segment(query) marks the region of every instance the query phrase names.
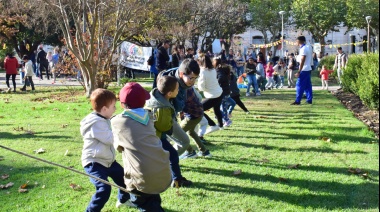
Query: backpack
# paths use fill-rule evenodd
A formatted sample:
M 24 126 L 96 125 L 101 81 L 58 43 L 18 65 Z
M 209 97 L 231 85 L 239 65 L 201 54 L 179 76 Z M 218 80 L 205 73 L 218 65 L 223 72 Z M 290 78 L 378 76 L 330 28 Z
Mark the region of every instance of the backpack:
M 154 64 L 154 56 L 152 55 L 148 58 L 147 63 L 150 67 L 151 66 Z

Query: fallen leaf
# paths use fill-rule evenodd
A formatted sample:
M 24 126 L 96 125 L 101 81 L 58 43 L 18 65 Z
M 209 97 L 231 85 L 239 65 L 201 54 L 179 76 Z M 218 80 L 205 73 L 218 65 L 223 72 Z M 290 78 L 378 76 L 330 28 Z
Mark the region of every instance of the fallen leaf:
M 41 188 L 44 189 L 45 189 L 46 186 L 44 185 L 43 184 Z
M 331 142 L 331 139 L 327 137 L 320 137 L 320 141 L 321 140 L 328 142 Z
M 4 116 L 0 116 L 0 118 L 6 118 Z
M 18 190 L 19 193 L 24 193 L 28 192 L 28 189 L 24 189 L 20 188 Z
M 263 119 L 267 119 L 269 117 L 265 116 L 260 116 L 257 118 Z
M 242 174 L 242 170 L 240 169 L 233 172 L 234 177 L 235 176 L 238 176 Z
M 73 108 L 73 111 L 77 111 L 77 109 L 75 108 Z
M 289 169 L 298 169 L 300 165 L 301 164 L 296 164 L 288 166 Z
M 349 168 L 348 171 L 349 172 L 353 174 L 356 174 L 357 175 L 362 173 L 362 170 L 358 168 L 354 169 L 355 168 Z
M 33 107 L 30 109 L 34 110 L 37 108 Z
M 4 174 L 0 177 L 4 180 L 9 178 L 9 175 L 7 174 Z
M 19 187 L 22 189 L 26 189 L 28 186 L 29 181 L 28 180 L 27 182 Z
M 63 123 L 62 128 L 66 128 L 68 125 L 69 124 L 64 124 Z
M 53 111 L 59 111 L 59 109 L 58 108 L 54 108 Z
M 11 182 L 7 183 L 9 184 L 3 185 L 0 184 L 0 189 L 6 189 L 11 187 L 15 184 Z
M 32 132 L 34 131 L 29 130 L 25 131 L 25 134 L 28 135 L 34 135 L 36 133 Z
M 45 149 L 41 148 L 37 150 L 35 150 L 33 151 L 37 154 L 45 153 L 46 152 Z
M 64 156 L 68 156 L 68 151 L 67 149 L 64 155 Z
M 79 185 L 77 185 L 73 183 L 71 183 L 70 186 L 73 190 L 80 190 L 81 188 L 81 186 Z

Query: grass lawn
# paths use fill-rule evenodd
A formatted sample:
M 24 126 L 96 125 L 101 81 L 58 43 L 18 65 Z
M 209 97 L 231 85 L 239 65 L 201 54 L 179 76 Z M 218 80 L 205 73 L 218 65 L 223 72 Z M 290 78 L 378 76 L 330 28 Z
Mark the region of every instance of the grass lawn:
M 315 91 L 315 105 L 289 106 L 294 99 L 294 91 L 286 90 L 265 91 L 261 97 L 251 97 L 242 99 L 252 113 L 247 115 L 238 107 L 233 113 L 233 125 L 228 129 L 210 134 L 205 138 L 210 142 L 207 146 L 214 157 L 207 159 L 198 158 L 181 161 L 183 175 L 194 182 L 193 188 L 179 189 L 180 197 L 175 189 L 169 189 L 162 194 L 163 206 L 167 211 L 325 211 L 379 211 L 379 144 L 374 135 L 330 94 L 325 91 Z M 0 144 L 32 155 L 82 171 L 81 160 L 82 139 L 79 132 L 79 121 L 91 111 L 89 102 L 80 92 L 73 89 L 50 87 L 52 88 L 38 88 L 36 93 L 0 94 Z M 9 174 L 9 179 L 0 179 L 0 184 L 14 183 L 13 187 L 0 190 L 0 211 L 84 211 L 95 190 L 88 178 L 70 171 L 34 160 L 0 148 L 0 175 Z M 120 211 L 115 208 L 117 190 L 113 189 L 111 197 L 103 211 Z M 370 175 L 368 179 L 347 172 L 350 167 L 359 168 Z M 18 188 L 28 181 L 28 193 L 19 193 Z M 36 155 L 33 151 L 44 147 L 46 153 Z M 83 188 L 77 191 L 70 188 L 72 182 Z M 33 131 L 34 135 L 25 134 L 20 128 Z M 240 175 L 232 175 L 236 170 L 242 170 Z M 121 157 L 118 153 L 117 160 L 122 163 Z M 67 149 L 69 154 L 65 156 Z

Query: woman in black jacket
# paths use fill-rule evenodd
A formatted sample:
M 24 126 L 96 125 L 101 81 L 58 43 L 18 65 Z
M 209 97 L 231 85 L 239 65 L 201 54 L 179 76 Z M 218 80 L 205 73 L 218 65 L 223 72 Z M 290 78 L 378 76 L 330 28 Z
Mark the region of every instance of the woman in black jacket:
M 228 127 L 233 123 L 230 119 L 232 111 L 228 111 L 228 105 L 236 105 L 236 104 L 230 96 L 231 91 L 230 88 L 230 84 L 231 66 L 227 65 L 228 64 L 223 64 L 221 58 L 214 58 L 213 63 L 213 65 L 217 72 L 217 79 L 219 84 L 223 91 L 222 95 L 223 97 L 222 103 L 221 106 L 221 111 L 223 115 L 223 119 L 224 127 Z

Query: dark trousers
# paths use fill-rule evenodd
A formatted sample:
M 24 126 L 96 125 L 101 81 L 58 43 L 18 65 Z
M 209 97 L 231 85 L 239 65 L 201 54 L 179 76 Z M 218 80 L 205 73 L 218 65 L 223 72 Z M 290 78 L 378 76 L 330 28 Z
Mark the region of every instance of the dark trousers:
M 16 74 L 6 74 L 6 83 L 8 88 L 10 88 L 9 80 L 12 75 L 12 80 L 14 91 L 16 91 L 16 80 L 15 82 L 16 78 Z
M 35 89 L 33 81 L 32 76 L 27 76 L 25 77 L 26 79 L 24 85 L 22 89 L 22 90 L 26 90 L 26 87 L 29 82 L 30 86 L 31 84 L 32 90 L 36 90 Z
M 213 109 L 218 121 L 219 127 L 223 127 L 223 117 L 220 107 L 222 103 L 223 97 L 223 95 L 219 96 L 221 97 L 209 99 L 204 99 L 202 102 L 204 111 L 206 111 L 212 108 L 214 108 Z M 204 116 L 208 121 L 209 126 L 216 126 L 215 122 L 205 113 Z
M 136 190 L 133 190 L 130 195 L 132 203 L 137 206 L 138 209 L 142 212 L 164 212 L 164 210 L 161 206 L 161 198 L 159 194 L 146 194 Z
M 48 64 L 47 62 L 45 63 L 40 63 L 39 67 L 40 69 L 40 78 L 43 79 L 42 74 L 44 70 L 46 72 L 46 76 L 49 81 L 49 73 Z
M 115 161 L 112 165 L 108 168 L 98 163 L 91 163 L 87 165 L 84 169 L 87 174 L 93 175 L 101 179 L 108 181 L 109 176 L 115 183 L 117 185 L 123 188 L 127 188 L 124 182 L 124 169 L 120 164 Z M 93 196 L 86 210 L 88 212 L 100 212 L 101 210 L 109 199 L 111 192 L 111 186 L 105 184 L 92 178 L 90 178 L 91 183 L 96 187 L 96 192 Z M 129 193 L 119 190 L 118 194 L 118 198 L 122 204 L 123 203 L 130 199 Z
M 166 134 L 162 134 L 161 139 L 163 149 L 169 152 L 170 153 L 170 157 L 169 157 L 171 169 L 172 177 L 173 180 L 178 180 L 182 178 L 181 172 L 179 164 L 179 158 L 177 150 L 173 147 L 167 139 L 167 138 Z
M 241 102 L 240 96 L 233 96 L 235 97 L 231 97 L 236 103 L 244 112 L 248 112 L 248 110 L 242 101 Z

